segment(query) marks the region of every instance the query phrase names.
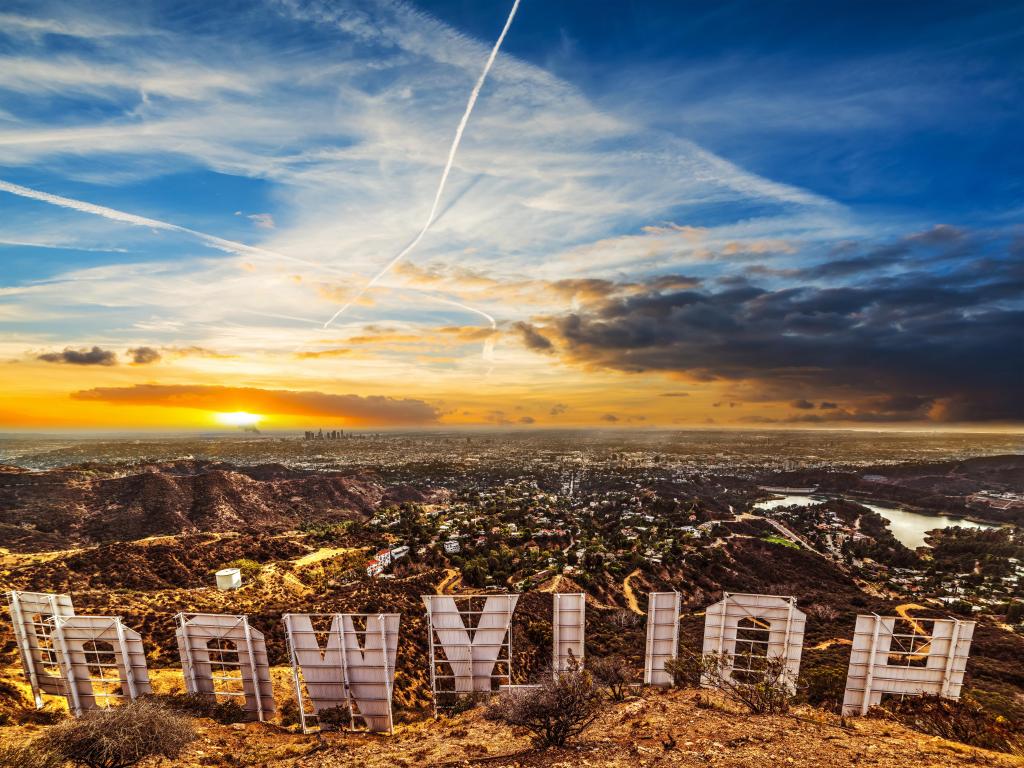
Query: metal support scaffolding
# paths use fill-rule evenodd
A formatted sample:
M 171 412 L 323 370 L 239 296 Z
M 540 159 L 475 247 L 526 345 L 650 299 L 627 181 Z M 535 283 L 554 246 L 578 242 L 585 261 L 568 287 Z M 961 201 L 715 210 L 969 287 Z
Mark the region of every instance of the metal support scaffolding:
M 725 676 L 741 676 L 745 682 L 763 676 L 764 664 L 768 659 L 782 660 L 785 665 L 785 682 L 794 694 L 799 673 L 806 614 L 796 608 L 796 597 L 725 592 L 721 600 L 708 607 L 706 611 L 703 645 L 703 654 L 716 654 L 727 659 L 727 669 L 721 670 Z M 715 687 L 720 681 L 708 678 L 701 681 L 705 686 Z
M 261 722 L 275 710 L 267 653 L 263 634 L 250 626 L 245 615 L 236 615 L 179 613 L 176 617 L 176 636 L 187 692 L 206 696 L 214 701 L 225 697 L 242 699 L 244 709 Z
M 309 733 L 320 729 L 322 711 L 342 707 L 347 708 L 351 728 L 355 730 L 357 717 L 362 720 L 368 730 L 376 732 L 393 732 L 392 694 L 401 614 L 286 614 L 283 618 L 303 732 Z M 330 621 L 327 632 L 318 632 L 313 625 L 314 620 Z M 318 635 L 326 636 L 323 645 Z
M 63 687 L 70 711 L 77 716 L 88 710 L 107 707 L 151 693 L 144 652 L 140 635 L 122 624 L 120 617 L 70 616 L 54 616 L 47 620 L 52 628 L 52 636 L 64 683 Z
M 572 663 L 582 664 L 584 656 L 585 615 L 586 597 L 585 593 L 573 593 L 565 594 L 555 593 L 553 597 L 553 672 L 556 677 L 570 669 Z
M 519 595 L 423 595 L 428 618 L 430 669 L 435 718 L 440 710 L 452 707 L 460 696 L 490 693 L 502 684 L 512 682 L 512 617 Z M 449 669 L 450 673 L 441 672 L 442 667 Z M 445 702 L 438 701 L 443 695 Z
M 667 661 L 678 657 L 678 646 L 680 595 L 677 591 L 649 593 L 647 630 L 645 647 L 644 684 L 665 687 L 672 685 L 672 677 L 664 668 Z
M 955 700 L 959 698 L 976 622 L 956 619 L 912 619 L 871 615 L 858 615 L 854 633 L 843 710 L 844 715 L 866 715 L 871 707 L 879 705 L 885 695 L 913 695 L 932 694 Z M 898 631 L 900 623 L 907 625 L 906 631 Z
M 38 710 L 44 706 L 43 694 L 66 696 L 66 689 L 57 654 L 51 635 L 53 626 L 46 622 L 51 616 L 74 616 L 74 611 L 71 596 L 63 594 L 10 591 L 7 596 L 14 635 L 23 669 L 32 691 L 35 706 Z

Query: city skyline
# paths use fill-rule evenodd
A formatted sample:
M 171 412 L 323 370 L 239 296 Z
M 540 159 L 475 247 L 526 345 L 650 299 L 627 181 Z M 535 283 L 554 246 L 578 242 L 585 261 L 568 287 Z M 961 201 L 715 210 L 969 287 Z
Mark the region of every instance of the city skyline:
M 293 1 L 211 8 L 197 4 L 7 3 L 0 19 L 0 429 L 204 429 L 227 425 L 267 428 L 550 427 L 769 427 L 1021 430 L 1024 258 L 1020 92 L 1022 12 L 1009 6 L 789 5 L 652 3 L 595 9 L 594 3 L 521 4 L 466 127 L 434 224 L 404 260 L 360 295 L 382 268 L 416 239 L 431 206 L 459 118 L 513 3 L 323 3 Z M 328 329 L 324 321 L 355 301 Z

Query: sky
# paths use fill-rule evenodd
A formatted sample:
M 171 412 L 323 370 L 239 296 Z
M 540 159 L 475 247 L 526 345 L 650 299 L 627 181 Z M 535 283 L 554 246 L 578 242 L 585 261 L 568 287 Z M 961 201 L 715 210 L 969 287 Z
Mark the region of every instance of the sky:
M 296 0 L 107 3 L 0 0 L 0 429 L 204 428 L 255 413 L 262 427 L 738 427 L 1021 430 L 1024 422 L 1024 7 L 1014 3 L 611 2 L 522 0 L 467 121 L 433 220 L 424 231 L 460 118 L 512 7 L 512 0 Z

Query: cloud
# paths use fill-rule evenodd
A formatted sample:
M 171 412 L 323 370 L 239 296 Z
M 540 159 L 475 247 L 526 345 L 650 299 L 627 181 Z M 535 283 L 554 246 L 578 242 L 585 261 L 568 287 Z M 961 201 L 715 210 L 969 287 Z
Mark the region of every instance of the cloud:
M 218 412 L 245 411 L 263 414 L 330 417 L 343 419 L 352 424 L 385 426 L 398 425 L 422 425 L 436 423 L 440 414 L 436 408 L 420 400 L 374 396 L 342 395 L 311 391 L 276 390 L 199 385 L 168 385 L 146 384 L 127 387 L 102 387 L 74 392 L 71 396 L 75 400 L 104 402 L 114 404 L 198 409 Z
M 518 321 L 512 324 L 512 328 L 519 333 L 526 347 L 534 351 L 543 352 L 549 352 L 553 351 L 553 346 L 550 340 L 543 335 L 530 323 L 523 321 Z
M 798 399 L 790 404 L 795 409 L 807 410 L 815 408 L 813 403 L 805 399 Z
M 274 229 L 276 225 L 272 214 L 268 213 L 257 213 L 248 215 L 247 218 L 252 221 L 258 228 L 265 229 Z
M 90 365 L 113 366 L 117 364 L 117 357 L 115 352 L 102 349 L 96 345 L 89 349 L 82 349 L 78 350 L 66 348 L 61 352 L 46 353 L 38 355 L 37 359 L 52 363 L 62 363 L 86 366 Z
M 619 421 L 619 417 L 615 415 L 610 413 L 606 413 L 601 416 L 600 419 L 607 422 L 613 423 Z
M 660 393 L 660 397 L 674 398 L 689 397 L 691 393 L 687 392 L 666 392 L 664 393 Z
M 839 408 L 838 404 L 834 402 L 823 401 L 819 404 L 819 408 L 823 410 L 834 410 Z
M 546 331 L 565 359 L 586 366 L 630 372 L 658 372 L 695 379 L 744 382 L 766 395 L 760 399 L 788 399 L 799 393 L 795 407 L 808 410 L 815 395 L 851 403 L 851 418 L 884 420 L 927 419 L 934 421 L 1010 421 L 1024 419 L 1024 367 L 1019 365 L 1024 312 L 1016 302 L 1024 288 L 1024 273 L 1011 258 L 973 259 L 939 276 L 917 272 L 879 276 L 851 285 L 824 287 L 797 284 L 773 290 L 743 283 L 712 290 L 647 291 L 545 319 Z M 826 418 L 841 419 L 842 413 L 832 413 Z
M 154 348 L 146 346 L 141 347 L 133 348 L 129 349 L 127 353 L 131 360 L 132 364 L 141 365 L 151 364 L 161 360 L 161 353 Z
M 554 416 L 559 416 L 565 413 L 568 409 L 568 405 L 561 403 L 557 403 L 552 406 L 549 412 L 549 415 Z
M 524 424 L 531 424 L 535 423 L 535 419 L 530 416 L 524 416 L 519 418 L 519 423 Z

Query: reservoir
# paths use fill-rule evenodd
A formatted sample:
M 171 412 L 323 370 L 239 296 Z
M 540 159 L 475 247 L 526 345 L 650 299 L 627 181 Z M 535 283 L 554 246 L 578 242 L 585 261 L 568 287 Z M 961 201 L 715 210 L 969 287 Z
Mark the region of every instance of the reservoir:
M 854 500 L 877 513 L 888 520 L 890 529 L 897 540 L 909 548 L 914 549 L 925 544 L 925 532 L 938 528 L 951 527 L 980 528 L 986 529 L 996 527 L 953 517 L 927 515 L 865 502 Z M 754 504 L 755 509 L 770 510 L 778 507 L 795 506 L 808 506 L 824 502 L 825 497 L 815 497 L 804 495 L 790 495 L 772 499 Z

